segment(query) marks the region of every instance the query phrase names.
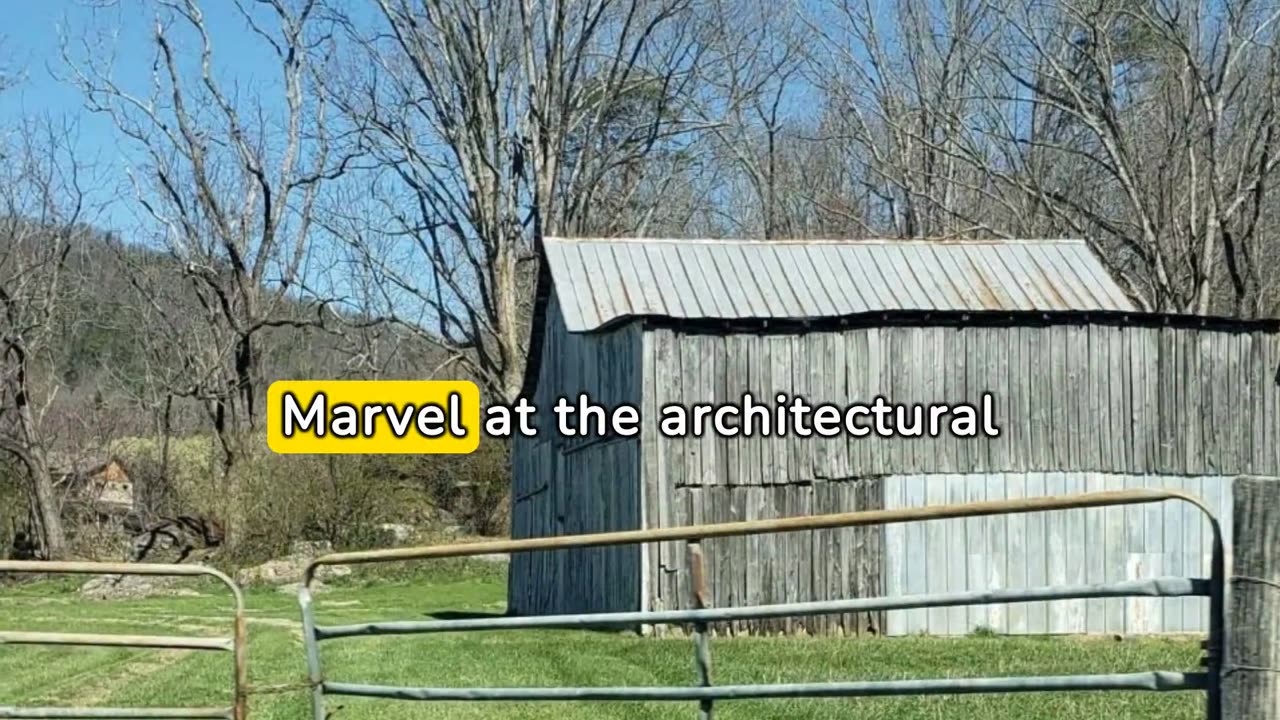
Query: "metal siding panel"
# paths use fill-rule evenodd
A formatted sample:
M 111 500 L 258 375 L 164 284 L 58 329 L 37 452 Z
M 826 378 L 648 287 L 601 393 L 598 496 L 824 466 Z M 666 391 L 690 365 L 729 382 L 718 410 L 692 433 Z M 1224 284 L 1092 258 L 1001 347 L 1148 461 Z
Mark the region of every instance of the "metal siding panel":
M 1035 266 L 1033 257 L 1034 253 L 1024 248 L 1009 248 L 1009 252 L 1001 253 L 1001 259 L 1008 273 L 1013 279 L 1013 284 L 1021 293 L 1019 300 L 1023 309 L 1061 308 L 1063 304 L 1053 295 L 1053 288 L 1046 288 L 1044 283 L 1035 281 Z
M 945 567 L 944 586 L 948 592 L 962 592 L 967 591 L 969 559 L 970 552 L 967 531 L 968 520 L 963 518 L 953 518 L 941 522 L 946 525 L 946 547 L 957 554 Z M 948 609 L 946 623 L 950 635 L 966 635 L 973 629 L 968 622 L 968 608 L 957 606 Z M 947 504 L 963 504 L 966 500 L 966 476 L 958 474 L 947 475 L 946 488 Z
M 837 308 L 839 314 L 848 314 L 864 312 L 870 309 L 863 300 L 851 281 L 852 277 L 845 268 L 841 256 L 847 253 L 841 253 L 834 245 L 813 245 L 809 258 L 819 270 L 823 286 Z
M 919 309 L 936 309 L 940 308 L 935 299 L 937 292 L 924 269 L 916 267 L 922 263 L 918 258 L 923 257 L 922 248 L 905 245 L 897 246 L 884 246 L 885 255 L 900 278 L 913 303 Z
M 809 273 L 809 281 L 807 287 L 815 301 L 820 313 L 825 316 L 835 316 L 848 312 L 838 300 L 840 294 L 827 286 L 829 280 L 835 280 L 829 277 L 831 270 L 818 258 L 818 246 L 803 245 L 794 247 L 793 255 L 801 273 Z
M 947 310 L 962 310 L 969 307 L 969 302 L 961 292 L 956 280 L 948 270 L 944 263 L 943 256 L 949 253 L 939 253 L 937 246 L 928 245 L 920 248 L 918 253 L 920 262 L 928 269 L 922 271 L 934 275 L 937 294 L 933 299 L 939 308 Z
M 914 296 L 904 279 L 898 273 L 886 248 L 879 244 L 867 243 L 864 249 L 864 255 L 867 259 L 867 263 L 875 268 L 875 272 L 882 280 L 884 284 L 880 289 L 889 299 L 885 306 L 901 309 L 918 309 Z
M 628 306 L 624 299 L 614 297 L 621 285 L 617 271 L 617 267 L 609 250 L 609 245 L 584 246 L 580 250 L 583 264 L 590 287 L 590 293 L 595 307 L 602 317 L 610 319 L 632 314 L 635 309 Z
M 588 331 L 623 317 L 641 315 L 718 319 L 828 317 L 860 312 L 904 310 L 1135 310 L 1087 244 L 1078 241 L 1008 242 L 861 241 L 841 242 L 565 239 L 547 238 L 546 249 L 555 289 L 563 304 L 567 326 L 574 332 Z
M 1046 268 L 1045 282 L 1050 284 L 1054 291 L 1062 297 L 1063 309 L 1098 309 L 1098 303 L 1093 299 L 1092 294 L 1084 290 L 1085 283 L 1074 266 L 1079 264 L 1051 247 L 1042 249 L 1035 257 L 1040 266 Z
M 994 515 L 986 517 L 985 538 L 985 546 L 988 559 L 987 566 L 989 588 L 1004 589 L 1010 587 L 1007 574 L 1007 515 Z M 985 475 L 986 500 L 1001 500 L 1007 498 L 1006 483 L 1003 475 L 995 473 Z M 988 607 L 988 626 L 995 632 L 1008 633 L 1007 606 L 1003 604 L 993 604 Z
M 1065 245 L 1045 248 L 1044 253 L 1057 252 L 1065 263 L 1075 274 L 1080 281 L 1073 286 L 1086 309 L 1103 308 L 1107 309 L 1127 307 L 1129 303 L 1119 288 L 1087 246 L 1083 244 L 1072 246 Z
M 927 540 L 926 522 L 910 522 L 903 525 L 908 550 L 903 554 L 908 560 L 905 588 L 907 594 L 920 594 L 927 592 L 928 556 L 933 551 Z M 885 484 L 895 481 L 906 483 L 906 507 L 922 507 L 929 504 L 926 499 L 929 493 L 929 476 L 914 475 L 897 478 L 886 479 Z M 929 631 L 928 608 L 919 608 L 906 611 L 906 633 L 913 634 Z
M 952 519 L 896 525 L 886 550 L 887 595 L 942 591 L 974 591 L 992 588 L 1094 583 L 1164 576 L 1207 577 L 1210 547 L 1206 521 L 1194 507 L 1184 503 L 1167 502 L 1150 505 L 991 516 L 974 525 Z M 959 625 L 948 608 L 889 612 L 886 634 L 964 634 L 983 621 L 996 631 L 1016 633 L 1100 633 L 1153 634 L 1206 632 L 1207 602 L 1204 598 L 1134 598 L 995 604 L 967 614 Z M 988 499 L 1134 488 L 1182 490 L 1203 498 L 1230 533 L 1231 511 L 1228 478 L 1159 476 L 1076 472 L 951 475 L 898 475 L 885 478 L 886 508 L 915 507 L 984 497 Z M 965 569 L 964 583 L 957 583 L 960 569 Z
M 770 244 L 772 254 L 782 271 L 781 277 L 789 289 L 788 300 L 794 303 L 790 314 L 799 317 L 817 317 L 824 314 L 820 304 L 810 286 L 811 278 L 806 277 L 802 266 L 798 263 L 794 246 L 782 244 Z
M 690 283 L 698 293 L 704 313 L 709 313 L 713 318 L 733 318 L 737 316 L 734 305 L 727 291 L 726 284 L 720 277 L 712 252 L 706 244 L 691 243 L 687 249 L 683 249 L 685 269 L 690 275 Z
M 719 252 L 713 251 L 706 254 L 713 267 L 714 277 L 722 286 L 729 303 L 733 317 L 760 317 L 751 301 L 754 294 L 747 286 L 750 281 L 749 276 L 738 269 L 732 260 L 739 254 L 728 249 Z
M 643 309 L 646 313 L 653 312 L 665 315 L 669 314 L 664 295 L 659 290 L 660 286 L 657 281 L 647 248 L 643 245 L 630 243 L 619 243 L 615 245 L 616 251 L 615 257 L 619 263 L 625 265 L 640 289 L 639 294 L 627 287 L 635 309 Z
M 967 556 L 966 577 L 961 589 L 986 590 L 993 589 L 988 581 L 988 557 L 985 532 L 985 518 L 980 516 L 964 519 L 965 549 Z M 985 478 L 982 474 L 969 474 L 961 476 L 964 480 L 966 493 L 965 502 L 981 502 L 987 500 Z M 986 607 L 975 605 L 967 609 L 967 628 L 971 630 L 983 627 L 989 627 Z
M 567 293 L 557 284 L 558 293 L 561 297 L 561 305 L 567 328 L 571 331 L 577 331 L 594 328 L 605 322 L 594 305 L 594 300 L 591 295 L 591 286 L 578 248 L 566 248 L 563 259 L 564 275 L 567 281 L 565 285 L 571 291 Z
M 744 245 L 738 244 L 733 247 L 727 248 L 722 254 L 734 271 L 735 276 L 739 279 L 739 287 L 742 289 L 746 304 L 741 308 L 747 311 L 746 317 L 766 318 L 770 316 L 770 303 L 768 299 L 772 291 L 772 286 L 753 263 Z
M 980 292 L 987 292 L 994 298 L 998 309 L 1025 309 L 1015 299 L 1008 287 L 1010 280 L 1004 273 L 1004 265 L 998 254 L 985 245 L 975 245 L 964 250 L 972 265 L 975 273 L 973 281 Z
M 897 301 L 885 290 L 884 280 L 868 257 L 864 253 L 854 252 L 840 253 L 840 258 L 850 278 L 850 287 L 856 291 L 868 309 L 879 309 Z

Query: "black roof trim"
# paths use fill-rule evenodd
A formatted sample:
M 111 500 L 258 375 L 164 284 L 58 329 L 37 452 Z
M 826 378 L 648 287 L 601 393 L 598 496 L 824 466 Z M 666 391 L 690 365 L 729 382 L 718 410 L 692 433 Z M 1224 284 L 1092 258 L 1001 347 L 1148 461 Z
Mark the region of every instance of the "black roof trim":
M 1280 333 L 1280 318 L 1248 320 L 1229 317 L 1163 313 L 1139 313 L 1124 311 L 931 311 L 901 310 L 871 312 L 840 316 L 805 318 L 688 319 L 661 315 L 630 316 L 620 318 L 590 332 L 605 332 L 635 321 L 642 322 L 646 328 L 669 328 L 692 334 L 718 334 L 735 333 L 780 334 L 803 332 L 818 332 L 860 327 L 895 326 L 1037 327 L 1067 325 L 1099 325 L 1125 327 L 1164 327 L 1234 333 Z

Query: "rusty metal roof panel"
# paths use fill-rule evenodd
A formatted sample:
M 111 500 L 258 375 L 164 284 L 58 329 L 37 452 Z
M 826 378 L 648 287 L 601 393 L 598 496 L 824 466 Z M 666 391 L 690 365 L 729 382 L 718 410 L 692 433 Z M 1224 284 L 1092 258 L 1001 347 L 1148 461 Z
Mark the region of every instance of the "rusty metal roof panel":
M 547 259 L 567 327 L 574 332 L 588 332 L 627 317 L 654 316 L 693 319 L 805 319 L 901 310 L 1113 311 L 1133 312 L 1137 310 L 1085 242 L 1076 240 L 950 241 L 799 241 L 546 238 Z

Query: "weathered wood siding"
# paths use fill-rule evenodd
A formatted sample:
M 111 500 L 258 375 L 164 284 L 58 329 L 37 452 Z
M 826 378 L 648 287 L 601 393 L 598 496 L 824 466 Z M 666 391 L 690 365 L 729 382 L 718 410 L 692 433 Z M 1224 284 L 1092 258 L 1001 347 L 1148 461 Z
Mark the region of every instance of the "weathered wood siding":
M 644 332 L 643 466 L 646 527 L 881 507 L 888 476 L 947 473 L 1005 478 L 1005 473 L 1102 473 L 1199 477 L 1245 473 L 1274 474 L 1280 469 L 1280 390 L 1274 382 L 1280 351 L 1275 334 L 1093 325 L 1009 327 L 881 327 L 801 334 L 686 334 L 662 327 Z M 744 438 L 663 436 L 656 426 L 663 405 L 738 402 L 745 391 L 762 400 L 777 392 L 803 396 L 811 403 L 867 403 L 882 395 L 890 403 L 979 403 L 983 392 L 993 393 L 998 438 L 838 436 Z M 840 540 L 791 539 L 707 542 L 715 602 L 741 604 L 884 594 L 903 569 L 893 564 L 928 548 L 912 535 L 886 560 L 883 530 L 864 530 Z M 689 607 L 684 549 L 674 544 L 647 551 L 646 599 L 652 607 Z M 1146 554 L 1146 534 L 1137 546 L 1104 534 L 1079 550 L 1116 558 L 1126 569 L 1130 554 Z M 1199 538 L 1170 553 L 1199 556 Z M 949 582 L 950 574 L 940 574 L 929 582 Z M 1014 482 L 1009 492 L 1031 492 Z
M 553 408 L 558 396 L 568 396 L 573 403 L 582 392 L 598 403 L 614 406 L 623 403 L 639 404 L 641 380 L 639 364 L 641 335 L 637 323 L 597 335 L 567 333 L 554 298 L 550 305 L 536 398 L 538 437 L 513 440 L 512 537 L 519 538 L 636 529 L 640 527 L 640 438 L 570 438 L 557 433 Z M 614 547 L 517 554 L 510 559 L 508 607 L 520 615 L 635 610 L 640 608 L 640 549 L 635 546 Z
M 830 439 L 791 436 L 749 439 L 715 437 L 672 439 L 649 432 L 658 442 L 646 444 L 646 470 L 669 486 L 762 485 L 847 479 L 890 474 L 1055 471 L 1083 471 L 1194 476 L 1250 473 L 1272 475 L 1280 469 L 1280 388 L 1276 383 L 1280 335 L 1159 328 L 1061 325 L 1044 327 L 890 327 L 789 335 L 689 335 L 662 328 L 646 332 L 646 353 L 652 355 L 655 406 L 646 411 L 651 418 L 664 403 L 738 402 L 745 391 L 759 399 L 777 392 L 804 396 L 811 403 L 870 403 L 879 395 L 891 403 L 979 403 L 984 392 L 993 394 L 998 438 L 840 436 Z M 761 462 L 737 465 L 742 447 L 757 447 Z
M 881 507 L 881 491 L 878 479 L 822 478 L 800 471 L 797 462 L 827 452 L 830 445 L 821 441 L 773 442 L 761 439 L 664 438 L 652 423 L 665 403 L 725 402 L 755 388 L 809 386 L 809 373 L 820 374 L 827 365 L 821 362 L 816 370 L 806 363 L 774 362 L 771 356 L 748 352 L 756 337 L 681 337 L 662 331 L 646 333 L 643 362 L 646 379 L 642 411 L 647 423 L 644 446 L 645 507 L 646 527 L 657 527 L 761 519 Z M 710 540 L 703 544 L 709 589 L 715 606 L 792 602 L 824 598 L 881 596 L 881 529 L 853 528 Z M 686 550 L 682 543 L 665 543 L 646 548 L 647 598 L 652 609 L 689 608 L 691 595 Z M 880 613 L 848 616 L 758 621 L 717 630 L 749 633 L 796 631 L 854 634 L 880 631 Z
M 1151 504 L 909 523 L 885 527 L 886 591 L 891 595 L 1114 582 L 1163 576 L 1209 577 L 1212 545 L 1209 523 L 1198 509 L 1183 501 Z M 1208 630 L 1208 600 L 1200 598 L 1123 598 L 1060 601 L 894 611 L 887 613 L 886 635 L 962 635 L 982 626 L 1004 634 L 1125 634 L 1204 633 Z M 1068 472 L 1064 473 L 1010 473 L 889 476 L 884 481 L 886 507 L 899 508 L 1022 497 L 1143 488 L 1181 490 L 1203 499 L 1221 521 L 1225 538 L 1231 539 L 1231 477 L 1180 477 Z

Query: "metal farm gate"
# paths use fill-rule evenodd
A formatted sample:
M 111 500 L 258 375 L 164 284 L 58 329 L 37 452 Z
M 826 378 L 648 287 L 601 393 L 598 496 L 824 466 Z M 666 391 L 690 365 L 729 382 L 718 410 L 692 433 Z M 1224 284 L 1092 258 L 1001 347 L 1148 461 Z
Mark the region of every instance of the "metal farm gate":
M 0 645 L 34 645 L 162 649 L 182 649 L 202 651 L 228 652 L 232 654 L 233 705 L 229 707 L 140 707 L 118 708 L 92 707 L 44 707 L 0 706 L 0 718 L 45 719 L 148 720 L 152 719 L 245 720 L 247 712 L 246 628 L 243 595 L 233 580 L 218 570 L 200 565 L 30 561 L 0 561 L 0 573 L 160 576 L 179 577 L 214 577 L 229 589 L 234 603 L 233 629 L 230 637 L 128 635 L 49 632 L 0 631 Z
M 315 559 L 307 569 L 299 595 L 314 720 L 326 720 L 326 698 L 331 695 L 418 701 L 677 701 L 698 703 L 700 719 L 710 720 L 715 701 L 778 698 L 823 698 L 1056 691 L 1205 691 L 1209 720 L 1220 718 L 1219 675 L 1223 650 L 1225 560 L 1220 525 L 1208 507 L 1188 493 L 1150 489 L 1132 490 L 1015 499 L 632 531 L 332 554 Z M 984 516 L 1170 502 L 1189 502 L 1207 516 L 1213 536 L 1210 578 L 1167 577 L 1098 584 L 1025 588 L 718 608 L 706 607 L 706 581 L 702 569 L 702 542 L 714 538 Z M 1006 603 L 1126 597 L 1209 597 L 1209 634 L 1204 644 L 1203 671 L 1189 672 L 1155 670 L 1133 673 L 735 685 L 713 685 L 708 623 L 757 619 Z M 687 542 L 694 609 L 478 619 L 389 621 L 322 627 L 315 623 L 310 587 L 320 566 L 435 559 L 660 542 Z M 697 683 L 687 686 L 555 687 L 405 687 L 344 682 L 325 677 L 319 644 L 334 639 L 390 635 L 533 629 L 601 629 L 674 624 L 691 625 Z M 857 652 L 856 642 L 850 641 L 850 652 Z

